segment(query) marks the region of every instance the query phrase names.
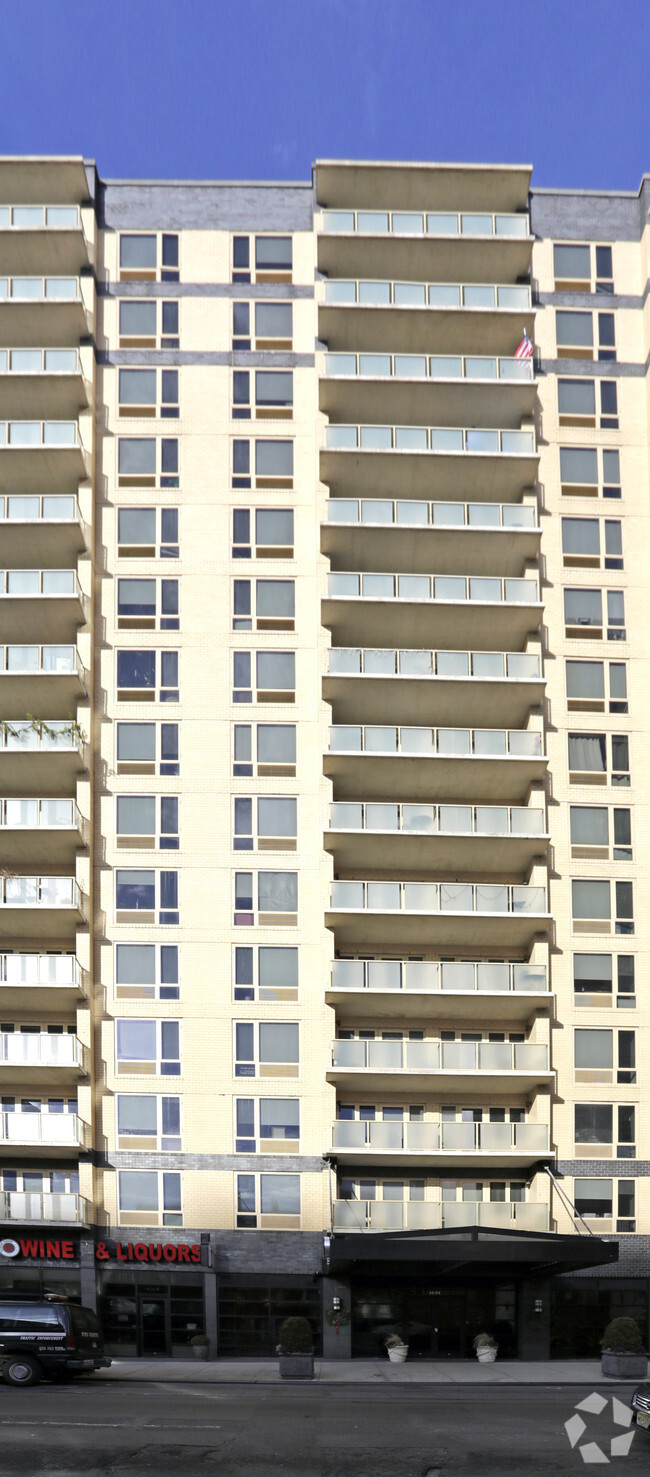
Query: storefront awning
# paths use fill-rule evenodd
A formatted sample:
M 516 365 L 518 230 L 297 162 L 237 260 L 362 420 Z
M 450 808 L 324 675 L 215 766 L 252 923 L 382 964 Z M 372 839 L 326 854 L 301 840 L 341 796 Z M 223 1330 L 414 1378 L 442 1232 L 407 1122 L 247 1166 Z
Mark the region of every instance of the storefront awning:
M 506 1269 L 511 1276 L 544 1276 L 618 1262 L 618 1243 L 587 1234 L 540 1233 L 472 1226 L 463 1228 L 410 1231 L 332 1234 L 325 1248 L 326 1271 L 331 1275 L 355 1271 L 405 1273 L 434 1271 L 438 1277 L 465 1275 L 471 1276 L 502 1275 Z

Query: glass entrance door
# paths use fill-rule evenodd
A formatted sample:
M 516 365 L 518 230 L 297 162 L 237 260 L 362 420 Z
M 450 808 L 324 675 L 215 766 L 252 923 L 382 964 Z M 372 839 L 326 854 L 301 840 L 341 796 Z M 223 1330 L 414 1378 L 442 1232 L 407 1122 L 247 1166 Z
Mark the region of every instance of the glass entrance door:
M 144 1292 L 138 1297 L 139 1346 L 138 1353 L 143 1357 L 167 1356 L 170 1351 L 169 1324 L 169 1302 L 167 1297 L 157 1298 Z

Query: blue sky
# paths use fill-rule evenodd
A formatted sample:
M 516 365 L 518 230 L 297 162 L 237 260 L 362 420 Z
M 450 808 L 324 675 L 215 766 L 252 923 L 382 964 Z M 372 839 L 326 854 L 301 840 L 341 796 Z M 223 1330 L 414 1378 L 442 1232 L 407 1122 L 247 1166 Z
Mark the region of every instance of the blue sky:
M 5 6 L 0 52 L 0 151 L 4 153 L 83 153 L 96 159 L 102 177 L 307 179 L 314 157 L 481 160 L 534 163 L 534 183 L 568 188 L 637 189 L 643 172 L 650 169 L 648 58 L 650 54 L 650 5 L 647 0 L 345 0 L 109 0 L 17 0 Z

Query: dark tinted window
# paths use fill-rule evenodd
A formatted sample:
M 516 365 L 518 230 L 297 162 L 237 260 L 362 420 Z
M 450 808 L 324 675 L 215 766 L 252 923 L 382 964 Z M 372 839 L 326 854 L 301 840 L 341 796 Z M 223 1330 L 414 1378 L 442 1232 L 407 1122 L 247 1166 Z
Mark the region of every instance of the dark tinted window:
M 65 1309 L 52 1305 L 38 1305 L 0 1304 L 0 1332 L 19 1332 L 28 1333 L 49 1332 L 58 1326 L 65 1329 Z
M 69 1309 L 73 1327 L 75 1332 L 87 1332 L 99 1334 L 99 1326 L 98 1321 L 94 1314 L 89 1310 L 85 1308 L 72 1305 Z

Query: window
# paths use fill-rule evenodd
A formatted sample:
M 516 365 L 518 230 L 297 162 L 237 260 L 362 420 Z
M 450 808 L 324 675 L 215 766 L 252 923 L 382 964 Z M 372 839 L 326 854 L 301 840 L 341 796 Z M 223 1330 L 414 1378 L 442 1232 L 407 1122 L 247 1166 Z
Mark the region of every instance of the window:
M 298 948 L 293 946 L 238 946 L 234 949 L 233 962 L 233 998 L 237 1000 L 279 1002 L 298 999 L 299 975 Z
M 116 797 L 116 828 L 118 848 L 158 847 L 162 849 L 179 849 L 179 833 L 178 816 L 179 804 L 177 796 L 151 796 L 126 795 Z
M 175 1172 L 148 1170 L 127 1170 L 118 1172 L 119 1198 L 119 1219 L 121 1225 L 182 1226 L 181 1173 Z
M 233 404 L 232 415 L 234 419 L 251 419 L 251 393 L 254 386 L 255 403 L 254 408 L 256 418 L 289 419 L 293 414 L 293 375 L 291 371 L 251 371 L 233 370 Z
M 611 1145 L 613 1141 L 613 1109 L 611 1105 L 603 1104 L 576 1104 L 574 1109 L 575 1117 L 574 1139 L 576 1144 L 586 1144 Z
M 233 652 L 233 703 L 265 702 L 290 703 L 295 702 L 295 652 L 258 651 L 258 652 Z M 255 689 L 253 693 L 252 682 L 253 669 L 255 673 Z
M 584 711 L 605 712 L 605 668 L 608 667 L 609 695 L 608 710 L 613 713 L 628 713 L 626 667 L 624 663 L 611 663 L 567 660 L 566 667 L 567 704 L 569 711 Z
M 117 702 L 179 702 L 179 678 L 178 673 L 179 653 L 175 651 L 136 650 L 117 650 Z
M 180 1025 L 179 1021 L 122 1019 L 116 1019 L 116 1065 L 117 1075 L 180 1075 Z
M 118 509 L 118 558 L 179 558 L 179 533 L 178 508 L 138 508 L 132 507 Z
M 622 550 L 622 526 L 620 520 L 604 520 L 604 560 L 601 560 L 601 521 L 595 518 L 562 518 L 562 539 L 563 561 L 565 567 L 579 567 L 588 568 L 623 569 L 624 565 Z
M 233 728 L 233 775 L 247 777 L 295 776 L 296 771 L 296 726 L 285 724 L 236 724 Z
M 597 316 L 598 322 L 598 360 L 603 361 L 615 361 L 617 357 L 615 343 L 615 314 L 610 312 L 599 312 Z
M 613 256 L 612 247 L 597 245 L 595 249 L 596 265 L 596 292 L 612 294 L 614 290 L 613 277 Z
M 602 637 L 602 595 L 600 590 L 579 589 L 564 589 L 564 617 L 567 637 L 585 635 L 592 639 Z
M 570 810 L 571 855 L 580 857 L 598 855 L 607 857 L 609 853 L 609 835 L 608 812 L 606 807 L 583 806 L 571 805 Z
M 568 739 L 569 778 L 571 783 L 588 784 L 607 784 L 629 787 L 630 782 L 629 763 L 629 744 L 627 736 L 609 735 L 611 747 L 611 772 L 608 780 L 607 767 L 607 756 L 608 736 L 603 733 L 590 734 L 570 733 Z
M 170 1097 L 147 1094 L 118 1094 L 117 1099 L 117 1148 L 126 1150 L 177 1151 L 182 1150 L 181 1127 L 181 1099 L 177 1096 Z
M 557 244 L 553 247 L 555 288 L 558 291 L 589 291 L 591 282 L 590 245 Z
M 621 498 L 620 458 L 618 450 L 562 446 L 560 450 L 560 470 L 561 490 L 564 495 L 577 496 L 598 496 L 599 492 L 603 497 Z
M 294 515 L 291 509 L 241 509 L 233 509 L 233 533 L 232 558 L 293 558 L 294 548 Z
M 594 379 L 567 379 L 559 378 L 557 382 L 558 390 L 559 426 L 596 426 L 596 407 L 595 384 Z
M 179 924 L 178 899 L 178 873 L 167 871 L 157 872 L 152 869 L 116 869 L 116 923 L 154 923 L 156 919 L 156 907 L 158 907 L 157 920 L 159 924 Z
M 259 1098 L 235 1099 L 235 1152 L 246 1153 L 271 1152 L 297 1152 L 299 1147 L 299 1099 Z
M 556 337 L 558 358 L 570 358 L 593 359 L 593 319 L 592 312 L 556 310 Z
M 119 437 L 118 442 L 118 487 L 134 486 L 149 487 L 157 486 L 177 488 L 179 484 L 178 439 L 146 437 Z
M 178 612 L 179 608 L 178 581 L 166 579 L 119 578 L 117 582 L 117 621 L 118 629 L 178 630 L 180 625 Z
M 163 418 L 179 418 L 179 370 L 131 369 L 119 369 L 118 374 L 119 416 L 152 417 L 158 415 Z
M 238 850 L 296 850 L 297 822 L 297 800 L 291 797 L 249 797 L 234 798 L 234 830 L 233 849 Z M 256 824 L 254 828 L 254 815 Z
M 164 300 L 159 302 L 151 299 L 141 301 L 126 299 L 119 302 L 119 344 L 120 348 L 163 349 L 178 349 L 180 345 L 179 330 L 179 302 Z
M 233 630 L 293 630 L 295 626 L 295 580 L 235 580 L 233 584 Z M 252 610 L 253 597 L 255 607 L 254 614 Z
M 614 381 L 600 380 L 600 428 L 605 429 L 618 429 L 619 425 L 618 412 L 617 383 Z
M 298 897 L 298 881 L 296 872 L 273 872 L 265 871 L 256 873 L 235 873 L 235 909 L 234 922 L 236 926 L 251 926 L 257 921 L 258 926 L 280 926 L 284 924 L 294 926 L 297 921 Z M 254 909 L 254 889 L 257 893 L 257 920 Z
M 285 236 L 256 236 L 255 241 L 255 257 L 256 281 L 273 280 L 280 280 L 291 277 L 292 267 L 292 238 Z
M 610 882 L 606 880 L 574 880 L 572 882 L 572 914 L 574 931 L 611 933 L 611 908 L 613 899 L 615 910 L 614 931 L 618 934 L 634 934 L 633 909 L 633 882 Z M 612 900 L 611 891 L 612 887 L 614 891 Z
M 236 1227 L 242 1229 L 298 1229 L 300 1222 L 300 1176 L 296 1174 L 262 1174 L 239 1174 L 235 1176 L 236 1194 Z
M 179 757 L 179 724 L 131 723 L 117 723 L 116 772 L 120 774 L 157 774 L 176 777 L 180 772 Z
M 235 1077 L 290 1076 L 297 1077 L 299 1073 L 299 1027 L 297 1023 L 283 1023 L 269 1022 L 257 1023 L 248 1022 L 234 1024 L 234 1073 Z
M 292 303 L 259 302 L 254 304 L 247 301 L 233 303 L 233 329 L 232 346 L 234 350 L 250 351 L 253 345 L 257 351 L 291 348 L 293 339 Z
M 612 1190 L 612 1180 L 603 1178 L 575 1178 L 574 1183 L 574 1201 L 576 1213 L 580 1215 L 601 1218 L 611 1216 L 613 1207 Z
M 255 484 L 256 488 L 293 488 L 293 441 L 275 440 L 255 440 L 251 454 L 251 441 L 233 440 L 233 468 L 232 485 L 236 488 L 251 488 L 251 467 L 254 466 Z
M 619 1104 L 617 1110 L 617 1133 L 616 1158 L 636 1158 L 635 1109 L 634 1105 L 626 1104 Z
M 116 945 L 115 966 L 115 996 L 119 999 L 149 999 L 174 1000 L 179 998 L 179 950 L 177 945 L 147 943 L 143 944 L 120 943 Z
M 616 1232 L 636 1232 L 635 1211 L 635 1181 L 630 1179 L 618 1179 L 617 1184 L 617 1209 Z
M 179 235 L 167 233 L 155 234 L 132 234 L 122 233 L 120 237 L 119 261 L 120 265 L 120 280 L 179 281 Z
M 576 1080 L 599 1082 L 614 1080 L 614 1052 L 616 1052 L 616 1082 L 620 1084 L 634 1084 L 636 1080 L 635 1032 L 631 1030 L 578 1029 L 574 1031 L 575 1070 Z

